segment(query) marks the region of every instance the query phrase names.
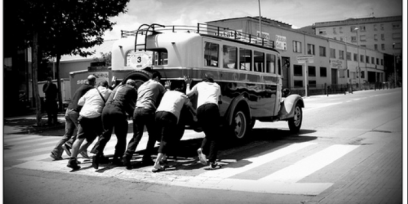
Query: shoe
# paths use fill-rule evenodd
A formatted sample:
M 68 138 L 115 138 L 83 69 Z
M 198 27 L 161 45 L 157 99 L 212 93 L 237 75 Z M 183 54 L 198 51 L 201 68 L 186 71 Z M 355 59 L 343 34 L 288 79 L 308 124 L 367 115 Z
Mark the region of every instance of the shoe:
M 70 148 L 67 144 L 63 144 L 62 147 L 68 156 L 71 156 L 71 153 Z
M 200 147 L 197 151 L 198 157 L 200 161 L 203 165 L 207 165 L 207 161 L 206 156 L 202 153 L 202 149 Z
M 216 169 L 220 169 L 222 166 L 215 162 L 210 162 L 210 164 L 209 169 L 212 170 Z
M 90 159 L 89 154 L 88 156 L 87 151 L 84 151 L 80 152 L 80 154 L 83 158 Z
M 61 160 L 64 159 L 60 156 L 56 155 L 56 153 L 52 152 L 51 151 L 50 157 L 54 159 L 55 160 Z
M 67 167 L 72 168 L 74 170 L 78 170 L 82 167 L 78 166 L 77 160 L 75 159 L 70 159 L 68 162 L 68 163 Z
M 161 160 L 160 162 L 159 160 L 159 164 L 165 166 L 168 162 L 167 158 L 169 157 L 166 155 L 164 155 L 162 159 Z
M 99 165 L 100 156 L 98 155 L 96 155 L 92 157 L 92 166 L 95 168 L 93 169 L 98 169 Z
M 152 170 L 153 173 L 157 173 L 158 172 L 166 170 L 165 169 L 165 168 L 159 165 L 158 166 L 154 166 Z
M 131 170 L 132 168 L 131 161 L 131 157 L 126 156 L 124 157 L 123 158 L 123 163 L 127 170 Z
M 145 165 L 153 165 L 155 162 L 150 158 L 143 158 L 142 160 L 142 164 Z

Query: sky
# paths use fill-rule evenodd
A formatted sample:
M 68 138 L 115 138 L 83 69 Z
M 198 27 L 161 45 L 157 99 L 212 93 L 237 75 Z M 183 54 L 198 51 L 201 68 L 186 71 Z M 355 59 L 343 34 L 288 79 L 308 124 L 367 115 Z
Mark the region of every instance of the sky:
M 261 16 L 292 25 L 292 28 L 299 28 L 312 25 L 317 22 L 334 21 L 343 20 L 352 18 L 381 17 L 403 15 L 402 7 L 402 0 L 130 0 L 127 6 L 127 12 L 123 13 L 116 17 L 111 18 L 111 21 L 116 22 L 112 30 L 105 33 L 104 39 L 120 39 L 120 30 L 136 30 L 140 25 L 145 24 L 157 23 L 164 25 L 194 25 L 216 20 L 240 17 L 253 16 L 259 16 L 259 1 L 261 6 Z

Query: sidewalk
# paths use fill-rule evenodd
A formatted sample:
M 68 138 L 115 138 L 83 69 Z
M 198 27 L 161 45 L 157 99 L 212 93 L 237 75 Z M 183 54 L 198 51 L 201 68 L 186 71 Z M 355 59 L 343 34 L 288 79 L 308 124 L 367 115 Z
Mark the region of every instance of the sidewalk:
M 59 113 L 58 116 L 58 120 L 59 124 L 58 125 L 48 126 L 47 123 L 47 119 L 48 121 L 47 115 L 43 116 L 41 120 L 41 122 L 42 126 L 37 126 L 36 115 L 29 115 L 12 117 L 8 117 L 4 118 L 4 123 L 3 130 L 4 134 L 27 134 L 35 132 L 41 132 L 49 130 L 54 130 L 59 129 L 63 130 L 65 127 L 65 118 L 63 113 Z

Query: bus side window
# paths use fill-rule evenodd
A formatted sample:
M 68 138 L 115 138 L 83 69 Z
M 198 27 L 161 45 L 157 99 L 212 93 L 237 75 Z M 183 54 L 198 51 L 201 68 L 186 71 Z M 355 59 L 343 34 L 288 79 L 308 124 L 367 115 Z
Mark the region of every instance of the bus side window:
M 264 68 L 265 54 L 262 52 L 254 51 L 254 71 L 259 72 L 263 72 Z
M 237 67 L 237 47 L 229 46 L 227 45 L 223 45 L 223 68 L 236 69 Z
M 218 67 L 219 61 L 219 45 L 215 43 L 207 42 L 205 42 L 204 53 L 204 64 L 205 66 Z
M 276 56 L 271 54 L 267 54 L 266 63 L 267 67 L 266 65 L 266 73 L 276 73 L 275 68 L 275 61 L 276 57 L 275 59 Z
M 241 48 L 240 49 L 240 54 L 239 52 L 240 58 L 240 70 L 245 70 L 250 71 L 252 70 L 251 66 L 252 62 L 252 50 Z
M 281 75 L 281 59 L 282 58 L 278 57 L 278 71 L 279 73 L 277 74 Z

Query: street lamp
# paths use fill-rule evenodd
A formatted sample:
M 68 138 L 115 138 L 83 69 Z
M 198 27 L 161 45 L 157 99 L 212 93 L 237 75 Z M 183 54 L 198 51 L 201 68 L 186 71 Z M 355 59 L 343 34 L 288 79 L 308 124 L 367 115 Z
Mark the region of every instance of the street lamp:
M 357 59 L 358 65 L 358 83 L 360 89 L 360 80 L 361 76 L 360 61 L 359 46 L 359 41 L 358 37 L 360 36 L 358 36 L 359 28 L 357 27 L 353 29 L 356 31 L 356 38 L 358 49 L 358 55 Z

